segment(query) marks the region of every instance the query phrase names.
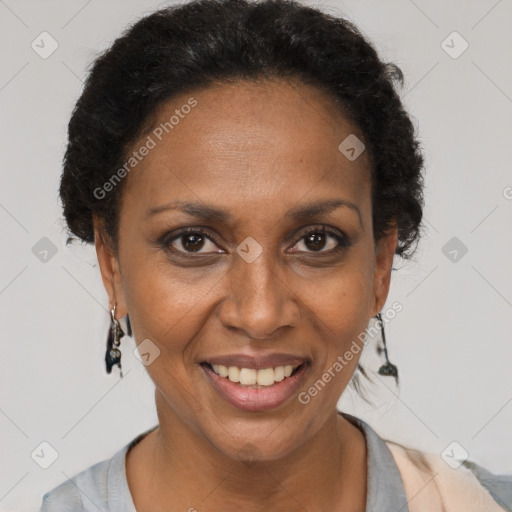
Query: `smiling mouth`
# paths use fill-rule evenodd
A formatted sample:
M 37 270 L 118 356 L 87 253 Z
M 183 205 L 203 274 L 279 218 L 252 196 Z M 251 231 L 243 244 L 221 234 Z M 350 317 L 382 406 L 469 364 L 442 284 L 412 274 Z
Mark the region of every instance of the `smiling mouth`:
M 281 382 L 296 374 L 305 362 L 298 365 L 290 365 L 265 368 L 266 369 L 242 368 L 235 366 L 226 366 L 204 362 L 200 364 L 207 367 L 217 375 L 226 379 L 233 383 L 238 383 L 240 387 L 244 387 L 249 389 L 270 387 L 277 383 Z

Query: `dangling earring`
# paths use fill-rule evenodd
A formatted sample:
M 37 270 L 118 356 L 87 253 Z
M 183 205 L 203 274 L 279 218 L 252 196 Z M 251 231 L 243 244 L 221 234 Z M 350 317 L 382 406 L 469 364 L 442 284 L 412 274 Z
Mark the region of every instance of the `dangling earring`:
M 111 323 L 107 339 L 107 347 L 105 356 L 106 370 L 110 375 L 113 366 L 118 365 L 120 372 L 120 377 L 123 378 L 121 363 L 121 351 L 119 350 L 120 340 L 125 334 L 119 322 L 115 317 L 116 303 L 110 311 L 111 315 Z
M 126 318 L 126 323 L 127 333 L 126 333 L 130 338 L 132 335 L 132 330 L 130 321 L 129 316 L 127 313 Z
M 395 377 L 396 383 L 399 384 L 398 370 L 396 366 L 389 361 L 387 348 L 384 328 L 384 324 L 380 313 L 376 315 L 381 327 L 381 335 L 383 344 L 383 348 L 378 347 L 377 351 L 380 355 L 380 353 L 384 352 L 386 361 L 386 363 L 379 368 L 378 373 L 384 376 L 391 376 Z

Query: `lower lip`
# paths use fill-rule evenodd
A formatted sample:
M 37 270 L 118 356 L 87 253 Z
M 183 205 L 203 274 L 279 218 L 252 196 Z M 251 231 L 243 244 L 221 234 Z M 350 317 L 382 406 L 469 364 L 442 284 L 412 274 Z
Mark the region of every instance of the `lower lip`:
M 295 394 L 307 370 L 307 363 L 303 363 L 293 375 L 284 379 L 283 381 L 274 383 L 272 386 L 257 388 L 248 388 L 236 383 L 231 382 L 228 378 L 222 377 L 214 372 L 211 368 L 206 365 L 201 365 L 201 367 L 217 391 L 232 405 L 241 410 L 254 412 L 270 410 L 282 404 Z

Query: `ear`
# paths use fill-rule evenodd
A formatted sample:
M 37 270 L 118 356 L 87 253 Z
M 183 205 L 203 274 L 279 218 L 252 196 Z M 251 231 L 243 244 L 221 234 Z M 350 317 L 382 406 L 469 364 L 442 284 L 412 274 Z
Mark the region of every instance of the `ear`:
M 375 259 L 374 277 L 373 281 L 374 285 L 374 298 L 372 306 L 371 317 L 380 312 L 386 301 L 388 295 L 390 284 L 392 266 L 395 252 L 398 242 L 398 228 L 395 226 L 386 236 L 381 238 L 375 245 L 376 254 Z
M 94 242 L 103 283 L 108 296 L 110 310 L 116 303 L 116 319 L 121 318 L 127 314 L 126 304 L 123 289 L 118 259 L 114 252 L 109 239 L 104 228 L 104 222 L 95 216 L 93 221 L 94 229 Z

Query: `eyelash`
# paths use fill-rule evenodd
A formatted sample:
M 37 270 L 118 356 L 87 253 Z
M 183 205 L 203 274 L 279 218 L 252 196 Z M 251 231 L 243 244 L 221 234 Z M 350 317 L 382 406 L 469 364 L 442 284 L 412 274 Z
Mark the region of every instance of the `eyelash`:
M 160 240 L 160 244 L 164 250 L 187 257 L 198 257 L 202 255 L 220 254 L 218 253 L 199 253 L 189 252 L 173 249 L 170 247 L 173 242 L 188 234 L 198 234 L 204 236 L 216 244 L 220 245 L 215 234 L 206 228 L 185 228 L 171 235 L 167 234 Z M 345 250 L 352 245 L 351 240 L 345 235 L 338 232 L 327 226 L 309 228 L 303 232 L 293 245 L 295 246 L 296 244 L 311 234 L 326 234 L 332 236 L 337 242 L 336 248 L 326 251 L 306 251 L 305 254 L 336 254 Z

